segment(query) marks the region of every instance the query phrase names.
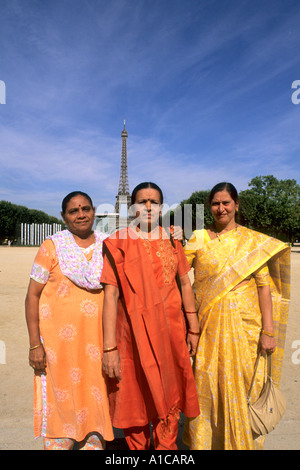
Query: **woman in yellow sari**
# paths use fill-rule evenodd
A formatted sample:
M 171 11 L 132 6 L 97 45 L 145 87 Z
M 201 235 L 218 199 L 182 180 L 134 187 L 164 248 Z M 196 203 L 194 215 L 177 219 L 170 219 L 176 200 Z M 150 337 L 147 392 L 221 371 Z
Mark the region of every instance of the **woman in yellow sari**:
M 209 201 L 215 222 L 205 230 L 195 231 L 185 247 L 185 251 L 190 265 L 194 267 L 194 288 L 197 304 L 201 333 L 194 364 L 194 372 L 201 414 L 196 418 L 187 420 L 184 435 L 184 441 L 192 450 L 201 449 L 246 450 L 262 448 L 264 439 L 260 438 L 254 441 L 250 426 L 247 402 L 247 394 L 251 381 L 258 348 L 262 351 L 255 384 L 252 393 L 252 401 L 256 400 L 261 392 L 266 376 L 266 354 L 273 354 L 272 365 L 272 375 L 276 386 L 279 386 L 289 302 L 289 249 L 285 243 L 237 224 L 235 218 L 239 205 L 237 190 L 229 183 L 220 183 L 211 190 Z

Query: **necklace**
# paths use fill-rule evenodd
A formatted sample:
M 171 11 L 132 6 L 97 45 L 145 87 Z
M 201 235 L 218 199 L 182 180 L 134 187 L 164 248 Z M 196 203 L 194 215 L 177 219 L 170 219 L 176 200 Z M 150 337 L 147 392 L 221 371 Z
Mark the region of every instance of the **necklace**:
M 157 257 L 161 257 L 161 255 L 160 251 L 156 250 L 152 244 L 150 238 L 146 236 L 144 236 L 143 232 L 140 230 L 137 231 L 139 237 L 143 239 L 144 241 L 149 243 L 152 249 L 154 250 Z M 159 236 L 158 238 L 154 238 L 153 240 L 157 240 L 159 239 L 161 234 L 159 229 Z
M 217 239 L 218 237 L 219 242 L 221 242 L 221 240 L 215 224 L 215 221 L 213 224 L 215 231 Z M 235 231 L 237 231 L 237 228 L 238 226 L 236 222 L 235 227 Z M 228 231 L 230 231 L 229 229 Z

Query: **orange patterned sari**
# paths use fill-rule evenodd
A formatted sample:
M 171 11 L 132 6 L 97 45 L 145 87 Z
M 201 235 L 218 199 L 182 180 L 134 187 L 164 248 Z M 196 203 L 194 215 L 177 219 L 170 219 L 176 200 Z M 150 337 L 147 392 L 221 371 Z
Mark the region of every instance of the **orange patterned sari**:
M 40 283 L 45 284 L 39 301 L 39 315 L 40 331 L 46 354 L 47 363 L 46 374 L 34 376 L 34 431 L 36 437 L 42 436 L 47 439 L 64 438 L 82 442 L 89 433 L 98 433 L 106 440 L 114 440 L 110 417 L 106 386 L 102 371 L 102 319 L 103 289 L 97 289 L 89 290 L 78 286 L 63 274 L 59 262 L 56 249 L 52 240 L 47 239 L 41 246 L 36 257 L 31 274 L 31 278 Z M 91 262 L 93 254 L 93 248 L 83 255 Z

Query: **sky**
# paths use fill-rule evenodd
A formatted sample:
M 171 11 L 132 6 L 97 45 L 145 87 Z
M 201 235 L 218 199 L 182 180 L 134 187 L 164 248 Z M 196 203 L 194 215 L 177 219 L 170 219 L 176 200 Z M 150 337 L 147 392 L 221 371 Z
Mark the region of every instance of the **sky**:
M 194 191 L 209 189 L 220 181 L 231 181 L 239 191 L 247 189 L 252 178 L 271 174 L 280 179 L 295 179 L 300 184 L 299 156 L 300 152 L 300 0 L 109 0 L 0 0 L 0 199 L 27 206 L 59 217 L 61 201 L 65 195 L 74 190 L 85 191 L 91 196 L 96 207 L 107 204 L 114 205 L 118 189 L 121 157 L 121 132 L 126 118 L 129 184 L 131 190 L 142 181 L 154 181 L 162 188 L 166 202 L 170 207 L 189 197 Z

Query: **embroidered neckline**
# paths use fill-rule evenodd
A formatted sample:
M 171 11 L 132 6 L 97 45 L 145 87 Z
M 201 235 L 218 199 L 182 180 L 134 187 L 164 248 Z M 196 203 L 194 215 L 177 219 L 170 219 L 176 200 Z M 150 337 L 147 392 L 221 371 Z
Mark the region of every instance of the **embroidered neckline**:
M 160 238 L 150 240 L 141 236 L 139 237 L 151 261 L 153 262 L 153 253 L 159 258 L 162 265 L 164 280 L 164 284 L 169 284 L 172 282 L 172 278 L 171 273 L 176 272 L 177 266 L 173 248 L 171 243 L 169 239 L 164 239 L 162 236 L 162 229 L 160 232 Z M 164 242 L 167 240 L 167 243 Z

